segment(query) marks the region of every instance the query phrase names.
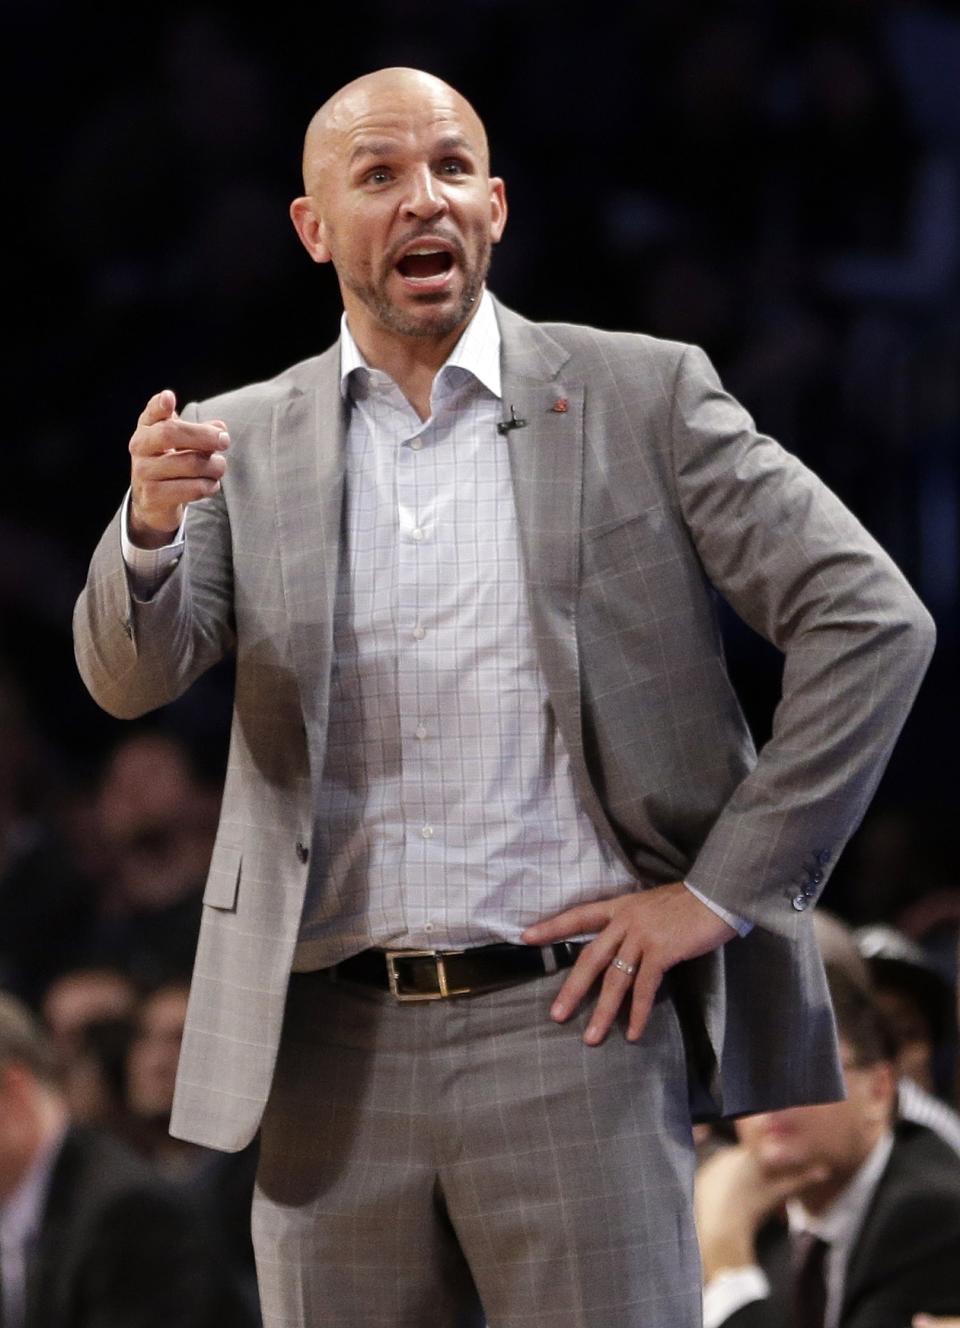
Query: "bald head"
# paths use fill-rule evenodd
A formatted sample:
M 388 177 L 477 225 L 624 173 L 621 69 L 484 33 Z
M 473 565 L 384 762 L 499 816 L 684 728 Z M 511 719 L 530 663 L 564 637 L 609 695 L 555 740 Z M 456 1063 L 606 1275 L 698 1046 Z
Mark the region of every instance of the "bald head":
M 473 141 L 486 173 L 489 169 L 489 150 L 483 123 L 471 104 L 458 92 L 443 80 L 423 71 L 402 67 L 391 67 L 364 75 L 352 81 L 331 96 L 313 116 L 306 131 L 303 153 L 303 177 L 306 194 L 316 195 L 321 191 L 326 170 L 348 149 L 349 139 L 367 125 L 375 123 L 393 107 L 409 110 L 420 106 L 424 114 L 449 113 L 461 123 Z
M 383 368 L 395 353 L 408 355 L 411 339 L 418 341 L 418 355 L 439 365 L 479 304 L 490 262 L 491 247 L 501 238 L 507 215 L 504 181 L 490 176 L 486 135 L 476 111 L 455 89 L 431 75 L 408 68 L 388 68 L 355 80 L 331 97 L 314 116 L 306 135 L 303 166 L 306 195 L 291 202 L 291 219 L 304 246 L 316 263 L 333 263 L 351 331 L 369 362 L 380 356 Z

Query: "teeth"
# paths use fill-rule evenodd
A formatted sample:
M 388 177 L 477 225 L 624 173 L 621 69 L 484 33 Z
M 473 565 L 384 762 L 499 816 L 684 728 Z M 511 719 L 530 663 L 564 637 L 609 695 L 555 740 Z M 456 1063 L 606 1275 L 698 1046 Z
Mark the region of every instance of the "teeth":
M 445 252 L 445 251 L 437 248 L 420 247 L 411 249 L 406 252 L 406 256 L 413 256 L 428 255 Z

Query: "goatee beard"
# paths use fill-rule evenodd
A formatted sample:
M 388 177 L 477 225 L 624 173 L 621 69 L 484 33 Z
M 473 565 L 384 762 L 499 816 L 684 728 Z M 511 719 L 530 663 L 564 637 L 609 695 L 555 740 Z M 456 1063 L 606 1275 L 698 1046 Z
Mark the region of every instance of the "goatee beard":
M 399 308 L 391 302 L 385 293 L 386 280 L 392 267 L 388 270 L 379 286 L 349 283 L 349 288 L 367 307 L 382 326 L 402 336 L 431 338 L 446 337 L 467 321 L 480 296 L 490 265 L 491 252 L 488 247 L 471 271 L 464 267 L 465 276 L 464 288 L 454 307 L 443 310 L 438 308 L 434 316 L 423 317 Z M 443 292 L 418 296 L 418 308 L 422 310 L 433 304 L 440 305 L 449 297 Z

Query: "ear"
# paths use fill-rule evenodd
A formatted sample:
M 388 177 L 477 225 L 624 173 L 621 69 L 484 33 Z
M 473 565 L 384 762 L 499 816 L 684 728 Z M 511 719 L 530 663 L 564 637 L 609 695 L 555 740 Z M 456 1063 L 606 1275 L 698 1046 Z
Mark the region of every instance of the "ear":
M 293 224 L 302 243 L 313 260 L 318 263 L 331 262 L 332 254 L 326 243 L 324 223 L 315 210 L 314 200 L 308 195 L 294 199 L 290 207 L 290 214 Z
M 884 1060 L 869 1068 L 869 1103 L 871 1120 L 887 1122 L 892 1118 L 897 1095 L 897 1077 L 893 1065 Z
M 499 177 L 491 177 L 489 181 L 491 208 L 491 238 L 494 245 L 500 242 L 506 223 L 508 210 L 506 198 L 504 180 Z

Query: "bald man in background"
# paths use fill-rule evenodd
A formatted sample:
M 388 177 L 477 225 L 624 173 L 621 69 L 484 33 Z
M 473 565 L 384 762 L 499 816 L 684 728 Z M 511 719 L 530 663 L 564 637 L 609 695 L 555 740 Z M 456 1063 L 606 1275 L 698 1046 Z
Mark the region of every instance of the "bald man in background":
M 565 325 L 535 326 L 504 308 L 485 289 L 491 249 L 504 233 L 507 203 L 477 114 L 454 89 L 419 71 L 392 68 L 349 83 L 310 122 L 293 224 L 312 259 L 335 268 L 345 309 L 338 343 L 274 379 L 181 410 L 168 389 L 150 400 L 131 439 L 132 489 L 97 549 L 75 619 L 79 668 L 96 700 L 127 718 L 171 701 L 226 652 L 237 651 L 235 711 L 221 820 L 210 870 L 172 1125 L 174 1134 L 223 1149 L 241 1149 L 261 1127 L 261 1159 L 253 1221 L 265 1325 L 548 1325 L 554 1328 L 691 1328 L 700 1322 L 700 1272 L 691 1208 L 691 1119 L 839 1097 L 836 1040 L 809 911 L 870 796 L 919 683 L 933 642 L 930 620 L 894 566 L 830 492 L 751 423 L 695 347 Z M 757 758 L 723 665 L 713 587 L 787 656 L 774 739 Z

